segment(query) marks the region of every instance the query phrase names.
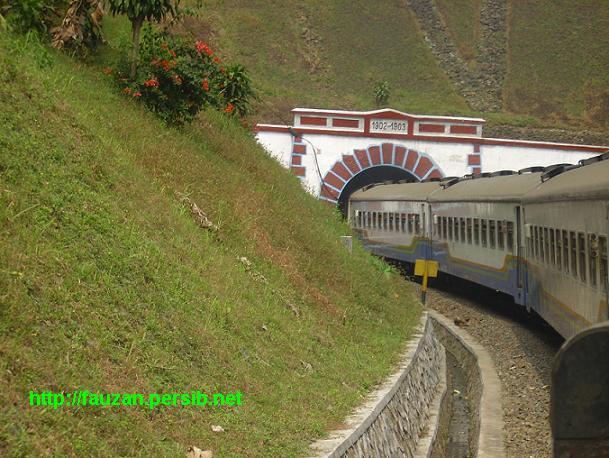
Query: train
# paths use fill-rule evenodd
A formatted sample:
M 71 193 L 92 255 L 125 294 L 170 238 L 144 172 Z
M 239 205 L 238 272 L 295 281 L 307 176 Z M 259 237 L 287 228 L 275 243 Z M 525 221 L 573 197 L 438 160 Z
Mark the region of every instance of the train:
M 417 259 L 436 260 L 441 273 L 471 281 L 511 296 L 516 304 L 535 311 L 561 335 L 568 338 L 592 325 L 609 320 L 608 292 L 609 286 L 609 152 L 572 164 L 558 164 L 547 167 L 532 167 L 516 171 L 506 170 L 418 182 L 393 182 L 367 186 L 351 194 L 348 205 L 348 220 L 364 247 L 376 255 L 413 264 Z

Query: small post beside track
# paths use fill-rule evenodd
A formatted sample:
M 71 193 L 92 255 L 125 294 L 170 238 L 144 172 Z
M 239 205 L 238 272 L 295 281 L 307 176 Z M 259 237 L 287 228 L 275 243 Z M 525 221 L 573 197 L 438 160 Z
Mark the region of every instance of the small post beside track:
M 415 262 L 415 276 L 422 276 L 421 300 L 424 306 L 426 302 L 426 296 L 428 281 L 428 277 L 437 277 L 438 271 L 438 262 L 430 260 L 422 259 L 417 259 Z

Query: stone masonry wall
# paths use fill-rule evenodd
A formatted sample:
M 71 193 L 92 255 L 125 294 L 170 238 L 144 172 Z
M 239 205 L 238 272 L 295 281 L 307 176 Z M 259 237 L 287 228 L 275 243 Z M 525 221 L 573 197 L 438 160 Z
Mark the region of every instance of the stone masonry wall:
M 417 445 L 421 436 L 430 429 L 428 425 L 430 405 L 440 395 L 439 390 L 444 387 L 445 365 L 445 352 L 435 335 L 430 320 L 423 316 L 424 324 L 419 339 L 414 339 L 416 347 L 410 348 L 400 371 L 388 381 L 387 386 L 383 389 L 352 418 L 348 422 L 356 425 L 352 430 L 338 432 L 338 436 L 317 443 L 312 446 L 317 452 L 315 456 L 358 458 L 375 456 L 412 457 L 416 456 Z

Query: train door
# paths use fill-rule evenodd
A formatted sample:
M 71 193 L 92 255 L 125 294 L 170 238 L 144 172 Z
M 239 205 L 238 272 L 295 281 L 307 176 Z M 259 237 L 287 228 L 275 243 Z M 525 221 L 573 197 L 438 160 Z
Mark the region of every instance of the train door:
M 524 283 L 525 285 L 525 276 L 524 261 L 523 257 L 524 251 L 523 243 L 525 238 L 523 233 L 524 209 L 520 206 L 515 206 L 515 215 L 516 221 L 515 228 L 516 238 L 515 243 L 516 269 L 517 297 L 515 297 L 517 303 L 524 305 L 526 303 Z
M 602 251 L 600 255 L 601 269 L 601 287 L 605 286 L 604 287 L 605 296 L 604 299 L 606 310 L 605 309 L 606 314 L 605 319 L 609 319 L 609 203 L 607 203 L 606 208 L 605 233 L 607 237 L 605 238 L 604 247 L 600 247 Z

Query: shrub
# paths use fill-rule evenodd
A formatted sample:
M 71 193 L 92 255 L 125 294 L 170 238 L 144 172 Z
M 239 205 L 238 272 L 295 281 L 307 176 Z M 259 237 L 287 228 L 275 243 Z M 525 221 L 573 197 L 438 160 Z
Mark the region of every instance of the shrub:
M 388 104 L 389 94 L 390 96 L 389 83 L 386 81 L 379 81 L 374 86 L 374 90 L 375 100 L 378 107 Z
M 6 22 L 9 27 L 17 32 L 24 33 L 29 31 L 46 32 L 50 26 L 52 22 L 57 20 L 58 14 L 58 9 L 65 7 L 66 1 L 62 0 L 53 0 L 49 1 L 41 0 L 20 0 L 16 1 L 0 0 L 0 13 L 6 17 Z
M 181 124 L 191 121 L 202 108 L 209 106 L 215 107 L 231 115 L 245 115 L 249 108 L 249 101 L 253 95 L 250 80 L 244 68 L 238 65 L 225 67 L 220 59 L 206 43 L 200 41 L 192 42 L 165 32 L 156 32 L 150 27 L 145 27 L 143 34 L 139 65 L 135 80 L 129 78 L 129 61 L 123 61 L 117 72 L 118 80 L 124 93 L 131 97 L 140 99 L 148 107 L 166 121 L 173 124 Z

